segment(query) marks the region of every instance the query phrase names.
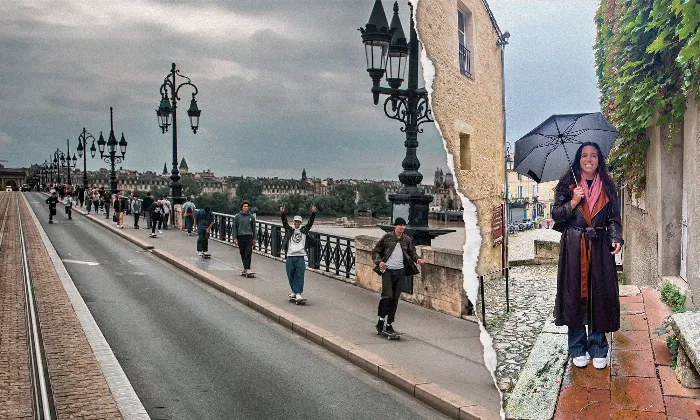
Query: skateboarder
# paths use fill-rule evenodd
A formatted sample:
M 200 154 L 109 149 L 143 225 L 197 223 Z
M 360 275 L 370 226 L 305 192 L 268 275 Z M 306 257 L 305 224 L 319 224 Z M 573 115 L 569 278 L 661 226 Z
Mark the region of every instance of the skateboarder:
M 163 208 L 160 200 L 152 203 L 149 209 L 151 216 L 151 226 L 152 230 L 149 236 L 153 238 L 157 236 L 155 232 L 158 226 L 158 233 L 163 233 L 160 229 L 159 223 L 161 223 L 161 219 L 163 212 Z
M 399 287 L 405 276 L 419 273 L 415 263 L 422 266 L 423 260 L 418 257 L 415 247 L 411 238 L 404 234 L 406 222 L 402 217 L 397 217 L 394 222 L 394 231 L 386 234 L 380 239 L 372 251 L 372 258 L 382 275 L 382 286 L 381 297 L 378 307 L 378 321 L 376 327 L 378 333 L 393 337 L 397 334 L 392 327 L 401 291 Z
M 70 192 L 67 192 L 65 197 L 64 200 L 65 211 L 68 217 L 68 220 L 72 220 L 72 207 L 74 203 L 72 196 Z
M 195 221 L 197 228 L 198 235 L 197 246 L 198 255 L 205 258 L 211 257 L 208 251 L 208 242 L 210 234 L 210 231 L 214 223 L 214 218 L 208 206 L 203 209 L 198 210 L 195 214 Z
M 256 243 L 256 226 L 255 217 L 249 213 L 249 202 L 243 201 L 241 205 L 241 211 L 234 216 L 232 237 L 234 238 L 233 243 L 239 247 L 243 268 L 241 274 L 245 276 L 252 276 L 254 273 L 250 271 L 251 267 L 252 252 L 253 248 Z
M 58 201 L 57 193 L 56 190 L 52 190 L 50 195 L 46 200 L 47 205 L 48 203 L 49 209 L 49 223 L 53 225 L 53 216 L 56 215 L 56 208 Z
M 297 303 L 301 303 L 306 302 L 302 295 L 304 284 L 306 246 L 307 235 L 313 225 L 316 213 L 316 208 L 313 204 L 311 208 L 312 213 L 310 218 L 306 225 L 302 226 L 302 217 L 298 215 L 293 217 L 293 227 L 289 225 L 287 218 L 285 206 L 280 207 L 281 218 L 285 234 L 284 242 L 282 248 L 285 253 L 286 259 L 286 271 L 292 294 L 289 294 L 289 299 L 295 299 Z

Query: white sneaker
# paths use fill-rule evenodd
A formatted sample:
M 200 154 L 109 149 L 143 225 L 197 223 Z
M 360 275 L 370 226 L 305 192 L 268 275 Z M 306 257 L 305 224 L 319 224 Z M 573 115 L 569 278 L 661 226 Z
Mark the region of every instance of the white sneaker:
M 201 251 L 199 251 L 198 254 L 200 257 L 203 256 L 203 252 Z
M 304 299 L 301 294 L 296 294 L 296 300 L 302 300 Z
M 288 296 L 289 299 L 294 299 L 296 298 L 296 294 L 294 293 L 290 293 Z
M 162 234 L 163 232 L 160 230 L 158 230 L 158 233 Z
M 587 352 L 585 355 L 572 358 L 573 363 L 576 367 L 583 368 L 587 366 L 590 359 L 590 357 Z
M 607 357 L 602 357 L 604 358 L 593 358 L 593 364 L 594 368 L 599 369 L 605 369 L 607 366 Z

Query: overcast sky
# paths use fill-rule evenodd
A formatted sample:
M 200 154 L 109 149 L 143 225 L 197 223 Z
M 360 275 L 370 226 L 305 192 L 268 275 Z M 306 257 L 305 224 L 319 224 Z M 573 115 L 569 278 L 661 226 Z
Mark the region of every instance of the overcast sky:
M 197 100 L 202 113 L 198 134 L 190 132 L 186 111 L 192 90 L 186 87 L 181 92 L 178 139 L 179 157 L 185 157 L 192 171 L 211 170 L 220 175 L 299 177 L 303 167 L 311 177 L 397 179 L 405 152 L 401 124 L 386 117 L 381 106 L 373 106 L 359 29 L 367 22 L 373 0 L 305 0 L 169 1 L 139 0 L 127 1 L 3 0 L 0 4 L 0 157 L 6 167 L 21 167 L 44 161 L 58 147 L 64 151 L 69 137 L 73 153 L 83 126 L 96 137 L 109 132 L 109 106 L 115 109 L 114 121 L 117 138 L 123 133 L 129 143 L 124 168 L 162 172 L 163 164 L 172 162 L 172 135 L 159 130 L 154 110 L 160 102 L 159 88 L 173 63 L 200 88 Z M 514 141 L 553 113 L 597 111 L 597 92 L 593 61 L 595 1 L 552 0 L 546 1 L 489 0 L 500 27 L 511 32 L 510 44 L 506 48 L 506 72 L 508 139 Z M 425 124 L 425 133 L 420 135 L 418 153 L 425 182 L 432 182 L 435 167 L 447 168 L 443 142 L 431 124 Z M 88 162 L 88 170 L 108 166 L 98 158 Z M 407 7 L 401 3 L 404 28 L 408 31 Z M 383 2 L 388 13 L 393 3 Z

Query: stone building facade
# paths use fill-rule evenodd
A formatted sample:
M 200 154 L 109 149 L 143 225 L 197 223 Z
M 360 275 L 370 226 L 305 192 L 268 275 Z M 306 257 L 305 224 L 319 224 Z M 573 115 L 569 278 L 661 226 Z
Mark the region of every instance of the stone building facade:
M 421 0 L 417 7 L 417 32 L 428 56 L 435 68 L 435 77 L 433 81 L 431 103 L 433 113 L 454 164 L 454 176 L 459 189 L 476 207 L 481 239 L 477 269 L 479 274 L 501 269 L 501 246 L 494 246 L 491 227 L 492 209 L 502 204 L 505 182 L 501 51 L 497 43 L 502 38 L 502 34 L 486 2 L 482 0 Z
M 700 160 L 700 103 L 695 101 L 692 97 L 687 100 L 687 108 L 682 126 L 676 130 L 671 130 L 669 126 L 650 127 L 647 131 L 650 142 L 646 162 L 646 187 L 640 198 L 623 191 L 623 233 L 625 243 L 623 249 L 623 265 L 627 283 L 642 285 L 653 285 L 666 280 L 673 282 L 686 292 L 686 306 L 700 308 L 700 170 L 697 165 Z

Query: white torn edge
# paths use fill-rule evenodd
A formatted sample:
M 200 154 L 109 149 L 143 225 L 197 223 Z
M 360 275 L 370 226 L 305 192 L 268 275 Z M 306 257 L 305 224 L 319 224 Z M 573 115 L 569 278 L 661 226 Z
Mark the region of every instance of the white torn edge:
M 460 198 L 464 209 L 463 218 L 465 225 L 465 243 L 463 247 L 463 266 L 464 282 L 463 287 L 470 301 L 475 309 L 478 295 L 478 277 L 476 269 L 482 240 L 479 226 L 476 206 L 459 190 L 459 180 L 454 165 L 454 156 L 450 153 L 438 122 L 435 119 L 434 124 L 440 134 L 447 157 L 447 164 L 454 177 L 456 191 Z M 480 340 L 484 349 L 484 362 L 491 375 L 502 402 L 503 394 L 497 384 L 495 373 L 497 365 L 497 356 L 493 344 L 493 340 L 480 319 L 476 317 L 480 327 Z M 432 86 L 435 78 L 435 68 L 432 62 L 428 57 L 424 46 L 420 53 L 420 60 L 422 68 L 425 87 L 428 93 L 429 108 L 433 109 L 432 102 L 433 90 Z M 414 0 L 415 4 L 413 19 L 419 41 L 423 44 L 417 30 L 417 13 L 419 0 Z M 501 404 L 500 412 L 501 418 L 505 418 L 505 412 Z
M 150 418 L 139 398 L 135 392 L 123 370 L 77 289 L 51 242 L 26 198 L 22 195 L 55 268 L 88 341 L 100 368 L 114 398 L 121 415 L 126 420 L 149 420 Z

